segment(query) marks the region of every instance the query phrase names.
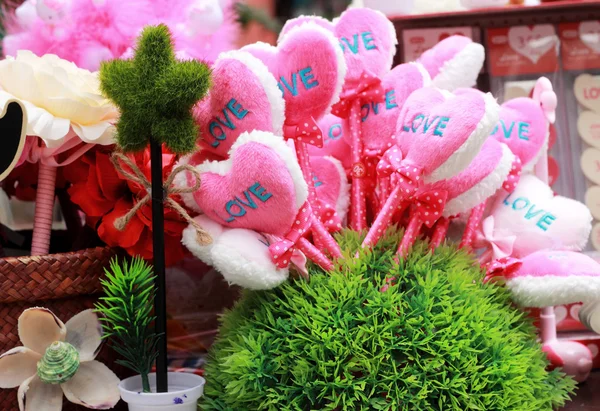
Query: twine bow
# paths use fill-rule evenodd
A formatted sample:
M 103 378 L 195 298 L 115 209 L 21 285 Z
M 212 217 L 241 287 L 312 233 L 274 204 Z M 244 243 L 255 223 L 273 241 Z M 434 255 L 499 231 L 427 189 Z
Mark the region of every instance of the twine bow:
M 358 99 L 361 104 L 371 102 L 377 103 L 385 101 L 385 91 L 382 85 L 381 79 L 371 73 L 363 72 L 359 79 L 347 81 L 344 90 L 340 96 L 340 101 L 333 105 L 331 113 L 341 118 L 348 118 L 354 101 Z
M 179 194 L 192 193 L 200 188 L 201 178 L 197 170 L 188 164 L 175 167 L 167 178 L 163 185 L 164 201 L 168 207 L 173 209 L 186 221 L 196 229 L 197 235 L 197 240 L 200 245 L 207 245 L 212 243 L 212 238 L 209 233 L 200 226 L 187 212 L 183 207 L 169 196 Z M 142 185 L 146 191 L 146 195 L 135 204 L 125 215 L 120 217 L 115 220 L 114 225 L 117 230 L 123 231 L 138 210 L 151 200 L 151 183 L 141 171 L 135 162 L 120 152 L 116 152 L 111 157 L 111 161 L 118 172 L 128 179 L 135 183 Z M 193 187 L 181 188 L 173 187 L 173 181 L 178 174 L 187 171 L 194 175 L 195 179 L 195 183 Z M 121 164 L 122 161 L 131 171 L 126 170 Z
M 297 124 L 285 124 L 283 129 L 284 135 L 287 139 L 292 139 L 299 142 L 312 145 L 318 148 L 322 148 L 324 143 L 322 131 L 313 117 Z

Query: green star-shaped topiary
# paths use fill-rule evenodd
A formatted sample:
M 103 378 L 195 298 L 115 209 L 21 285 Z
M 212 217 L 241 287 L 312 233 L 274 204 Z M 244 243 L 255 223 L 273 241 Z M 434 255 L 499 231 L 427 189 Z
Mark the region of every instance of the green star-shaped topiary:
M 100 71 L 100 79 L 102 92 L 115 103 L 121 111 L 121 117 L 117 125 L 117 142 L 124 152 L 135 152 L 145 148 L 150 139 L 163 144 L 174 153 L 183 154 L 194 151 L 200 133 L 191 113 L 192 107 L 204 97 L 210 85 L 210 69 L 203 63 L 196 61 L 177 62 L 169 29 L 164 25 L 146 27 L 139 39 L 133 60 L 116 60 L 104 63 Z

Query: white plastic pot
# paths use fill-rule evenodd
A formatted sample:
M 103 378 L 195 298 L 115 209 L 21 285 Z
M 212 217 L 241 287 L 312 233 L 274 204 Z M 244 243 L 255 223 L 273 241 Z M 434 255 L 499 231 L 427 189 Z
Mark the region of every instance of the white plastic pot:
M 130 411 L 197 411 L 197 400 L 202 396 L 205 382 L 204 378 L 191 373 L 168 373 L 169 387 L 167 393 L 155 393 L 156 387 L 156 373 L 149 374 L 150 387 L 153 393 L 143 393 L 141 376 L 136 376 L 123 380 L 119 385 L 122 400 L 127 403 Z
M 414 6 L 414 0 L 363 0 L 364 6 L 373 9 L 380 11 L 389 17 L 403 15 L 411 14 Z

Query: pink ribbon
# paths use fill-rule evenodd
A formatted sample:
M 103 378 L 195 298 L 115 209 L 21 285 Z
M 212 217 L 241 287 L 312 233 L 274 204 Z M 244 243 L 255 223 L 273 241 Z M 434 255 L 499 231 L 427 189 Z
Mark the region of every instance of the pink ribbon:
M 319 148 L 323 148 L 323 140 L 322 131 L 313 117 L 297 124 L 284 124 L 283 131 L 286 138 L 295 140 L 301 143 L 309 144 Z
M 508 257 L 513 254 L 513 249 L 516 239 L 516 235 L 502 236 L 494 236 L 494 216 L 489 216 L 482 222 L 482 231 L 477 236 L 477 243 L 479 244 L 490 245 L 492 254 L 491 259 L 495 260 Z
M 341 118 L 348 118 L 354 101 L 359 100 L 362 104 L 366 102 L 385 102 L 385 91 L 382 85 L 381 79 L 371 73 L 363 72 L 360 78 L 347 80 L 343 91 L 340 96 L 340 101 L 333 105 L 331 113 Z
M 31 163 L 41 163 L 49 166 L 56 167 L 66 166 L 72 163 L 95 146 L 81 141 L 73 132 L 73 136 L 65 141 L 60 147 L 54 148 L 48 148 L 40 138 L 33 136 L 27 136 L 27 140 L 25 148 L 21 158 Z M 58 156 L 62 154 L 70 152 L 62 161 L 58 161 Z
M 273 260 L 277 267 L 281 269 L 288 267 L 292 259 L 296 245 L 311 228 L 313 215 L 310 205 L 307 201 L 300 209 L 290 230 L 285 236 L 284 238 L 270 245 L 269 250 Z
M 414 199 L 416 207 L 416 211 L 422 221 L 428 228 L 432 228 L 434 225 L 442 215 L 446 202 L 448 194 L 446 190 L 432 190 L 417 194 Z
M 520 260 L 510 257 L 506 257 L 492 261 L 484 266 L 486 273 L 485 277 L 483 281 L 486 283 L 498 279 L 502 279 L 506 280 L 512 278 L 522 265 L 522 263 Z
M 341 220 L 338 215 L 335 207 L 330 204 L 324 200 L 319 199 L 320 209 L 318 213 L 318 216 L 325 226 L 329 232 L 339 232 L 342 228 Z
M 380 176 L 388 177 L 395 173 L 396 177 L 395 185 L 400 187 L 400 191 L 404 193 L 405 200 L 412 197 L 416 192 L 420 184 L 420 177 L 423 172 L 422 168 L 418 166 L 403 163 L 401 153 L 399 149 L 395 147 L 386 151 L 377 165 L 377 171 Z
M 501 187 L 507 192 L 512 193 L 516 188 L 520 179 L 522 169 L 522 165 L 521 161 L 519 157 L 515 156 L 508 176 Z

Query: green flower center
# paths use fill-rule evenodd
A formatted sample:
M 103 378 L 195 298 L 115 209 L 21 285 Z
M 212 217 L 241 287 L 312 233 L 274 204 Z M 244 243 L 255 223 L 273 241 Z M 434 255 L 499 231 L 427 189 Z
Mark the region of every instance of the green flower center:
M 76 348 L 70 344 L 65 342 L 55 341 L 47 348 L 44 355 L 37 365 L 37 374 L 41 381 L 48 384 L 61 384 L 67 382 L 74 376 L 78 369 L 80 364 L 80 359 L 79 354 Z

